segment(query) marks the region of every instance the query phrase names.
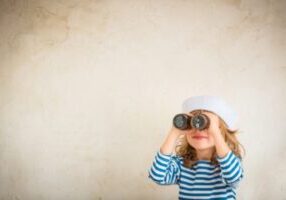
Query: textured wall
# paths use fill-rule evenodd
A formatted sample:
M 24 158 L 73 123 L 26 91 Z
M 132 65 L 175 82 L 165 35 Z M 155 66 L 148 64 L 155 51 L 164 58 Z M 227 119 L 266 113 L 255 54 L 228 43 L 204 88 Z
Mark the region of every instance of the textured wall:
M 61 200 L 144 199 L 177 199 L 177 186 L 158 186 L 147 178 L 147 172 L 155 155 L 170 127 L 173 115 L 181 111 L 181 101 L 192 95 L 207 94 L 222 95 L 240 114 L 241 133 L 239 138 L 246 149 L 246 155 L 244 159 L 245 177 L 238 191 L 240 199 L 286 199 L 286 156 L 285 152 L 286 130 L 285 94 L 286 78 L 286 1 L 268 1 L 264 0 L 248 1 L 227 0 L 223 1 L 157 0 L 150 1 L 132 0 L 113 1 L 109 0 L 65 0 L 0 0 L 0 184 L 0 200 Z

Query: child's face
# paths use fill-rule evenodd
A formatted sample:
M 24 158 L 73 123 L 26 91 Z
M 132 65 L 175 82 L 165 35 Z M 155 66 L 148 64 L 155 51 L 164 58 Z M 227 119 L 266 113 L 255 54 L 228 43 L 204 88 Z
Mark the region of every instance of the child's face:
M 213 134 L 209 134 L 208 129 L 201 130 L 195 129 L 191 129 L 186 135 L 188 143 L 194 148 L 197 150 L 203 150 L 212 148 L 215 146 L 214 139 L 212 135 Z M 209 116 L 214 114 L 206 111 L 203 111 L 202 113 L 207 115 L 208 116 Z M 189 113 L 188 115 L 193 117 L 193 113 Z

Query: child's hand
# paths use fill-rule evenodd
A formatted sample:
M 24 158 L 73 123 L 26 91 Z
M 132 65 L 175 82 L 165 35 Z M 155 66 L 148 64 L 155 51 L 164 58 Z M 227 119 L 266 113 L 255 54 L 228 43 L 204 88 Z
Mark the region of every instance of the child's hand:
M 182 135 L 187 134 L 185 133 L 189 130 L 181 130 L 177 128 L 173 125 L 171 128 L 170 133 L 170 134 L 175 135 L 178 137 Z
M 207 130 L 213 137 L 214 138 L 217 155 L 220 157 L 225 157 L 230 150 L 230 149 L 225 140 L 221 132 L 219 124 L 219 117 L 216 115 L 212 113 L 205 113 L 210 119 L 210 125 L 208 129 Z
M 177 139 L 187 132 L 182 130 L 175 128 L 177 127 L 172 126 L 165 140 L 160 149 L 160 152 L 166 155 L 169 155 L 173 153 L 176 145 Z
M 219 117 L 216 115 L 212 113 L 208 112 L 209 113 L 203 113 L 205 114 L 209 117 L 210 121 L 210 124 L 208 129 L 207 129 L 209 133 L 213 135 L 214 137 L 219 134 L 221 134 L 221 131 L 219 125 Z

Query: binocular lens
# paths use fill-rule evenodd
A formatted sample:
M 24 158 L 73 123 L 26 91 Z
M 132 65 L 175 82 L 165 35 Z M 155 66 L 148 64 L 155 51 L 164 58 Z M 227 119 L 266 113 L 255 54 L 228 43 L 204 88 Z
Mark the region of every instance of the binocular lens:
M 173 119 L 173 125 L 177 128 L 182 130 L 195 128 L 201 130 L 205 129 L 209 127 L 210 121 L 206 114 L 199 114 L 194 116 L 190 116 L 185 114 L 177 114 Z
M 173 123 L 175 127 L 179 129 L 184 130 L 188 128 L 189 128 L 190 123 L 189 122 L 189 117 L 187 115 L 181 114 L 179 114 L 175 116 L 173 120 Z
M 198 116 L 193 117 L 191 121 L 192 125 L 191 123 L 192 127 L 193 127 L 201 130 L 206 128 L 207 124 L 207 118 L 205 116 L 201 115 L 196 115 Z

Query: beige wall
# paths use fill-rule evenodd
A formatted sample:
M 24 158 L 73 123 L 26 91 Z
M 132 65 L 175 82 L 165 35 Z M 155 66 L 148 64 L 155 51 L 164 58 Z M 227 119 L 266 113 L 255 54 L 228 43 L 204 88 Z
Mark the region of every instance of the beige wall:
M 285 91 L 286 81 L 286 1 L 238 1 L 234 0 L 224 1 L 159 0 L 147 1 L 139 0 L 109 1 L 75 0 L 71 1 L 17 0 L 1 0 L 0 6 L 0 200 L 46 200 L 153 199 L 177 199 L 177 186 L 164 187 L 157 185 L 147 178 L 147 171 L 170 126 L 173 115 L 181 111 L 181 102 L 186 98 L 193 95 L 208 94 L 219 95 L 226 99 L 240 114 L 240 140 L 246 149 L 246 155 L 244 159 L 245 177 L 238 191 L 240 199 L 286 199 L 286 133 Z

